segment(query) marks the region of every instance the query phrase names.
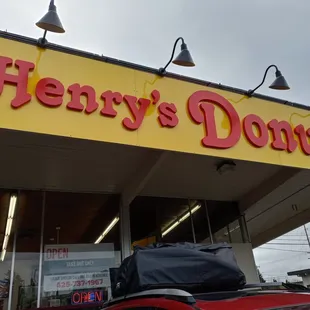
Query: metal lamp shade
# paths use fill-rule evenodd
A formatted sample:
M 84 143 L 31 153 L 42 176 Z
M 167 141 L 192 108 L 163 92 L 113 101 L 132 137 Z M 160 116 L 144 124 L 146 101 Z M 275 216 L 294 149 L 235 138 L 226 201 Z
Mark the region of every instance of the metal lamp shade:
M 47 31 L 58 33 L 63 33 L 66 31 L 65 30 L 60 20 L 56 10 L 56 6 L 54 4 L 52 0 L 49 9 L 49 11 L 44 15 L 42 19 L 38 22 L 36 24 L 38 27 Z
M 186 44 L 182 44 L 181 48 L 181 52 L 180 53 L 173 61 L 173 63 L 180 66 L 189 67 L 194 67 L 195 65 L 195 64 L 189 51 L 187 48 Z
M 268 87 L 275 90 L 289 90 L 290 88 L 286 80 L 282 74 L 281 74 L 280 71 L 276 72 L 276 78 L 273 83 Z

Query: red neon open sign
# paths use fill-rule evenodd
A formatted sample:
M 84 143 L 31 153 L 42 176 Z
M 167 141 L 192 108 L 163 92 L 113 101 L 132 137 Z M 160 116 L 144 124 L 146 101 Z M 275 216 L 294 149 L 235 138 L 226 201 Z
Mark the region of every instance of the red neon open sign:
M 104 301 L 104 295 L 102 290 L 90 290 L 92 291 L 74 292 L 72 295 L 71 300 L 71 304 L 75 305 L 88 304 L 96 303 L 100 303 Z

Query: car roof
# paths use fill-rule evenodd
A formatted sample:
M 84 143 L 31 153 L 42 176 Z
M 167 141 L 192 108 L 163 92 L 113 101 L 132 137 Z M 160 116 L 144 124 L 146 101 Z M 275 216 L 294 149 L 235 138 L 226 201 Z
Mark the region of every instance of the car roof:
M 282 292 L 277 291 L 269 292 L 265 291 L 255 295 L 223 300 L 211 301 L 197 300 L 196 306 L 201 309 L 215 310 L 234 309 L 252 310 L 255 309 L 276 310 L 285 309 L 289 310 L 294 309 L 294 310 L 303 309 L 310 309 L 310 294 L 306 293 Z
M 273 306 L 275 303 L 267 303 L 273 300 L 281 306 L 283 304 L 280 300 L 286 300 L 290 304 L 294 303 L 308 302 L 310 306 L 310 291 L 304 288 L 304 290 L 276 289 L 280 287 L 283 287 L 281 283 L 273 283 L 273 285 L 269 284 L 265 285 L 249 285 L 242 290 L 232 291 L 211 292 L 195 294 L 191 294 L 183 290 L 175 289 L 161 289 L 149 290 L 113 299 L 104 304 L 104 308 L 108 309 L 112 306 L 118 305 L 123 307 L 132 304 L 147 303 L 148 301 L 152 303 L 155 299 L 158 302 L 164 302 L 165 300 L 174 301 L 179 304 L 191 304 L 189 305 L 199 304 L 203 309 L 202 305 L 225 305 L 225 307 L 229 304 L 234 303 L 235 306 L 249 302 L 254 302 L 259 301 L 263 303 L 267 302 L 266 307 Z M 262 289 L 272 287 L 275 289 Z

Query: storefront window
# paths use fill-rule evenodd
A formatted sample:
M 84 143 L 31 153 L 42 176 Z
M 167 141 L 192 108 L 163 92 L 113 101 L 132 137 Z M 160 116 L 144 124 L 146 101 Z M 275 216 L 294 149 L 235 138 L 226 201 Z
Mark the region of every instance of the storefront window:
M 1 223 L 2 226 L 1 231 L 5 227 L 5 233 L 2 242 L 2 247 L 1 258 L 4 260 L 0 262 L 1 281 L 1 295 L 2 307 L 4 310 L 9 309 L 22 309 L 35 308 L 37 304 L 38 280 L 40 249 L 40 220 L 37 222 L 37 217 L 40 219 L 42 208 L 42 193 L 31 191 L 30 192 L 17 194 L 13 192 L 4 194 L 4 198 L 1 202 L 2 215 L 4 214 L 5 223 Z
M 193 212 L 193 223 L 191 220 L 189 212 L 189 201 L 185 199 L 174 199 L 150 197 L 137 197 L 131 205 L 130 210 L 131 236 L 132 244 L 144 246 L 145 245 L 156 242 L 194 242 L 194 237 L 193 232 L 196 233 L 193 229 L 198 222 L 200 217 L 202 215 L 200 208 L 195 207 L 198 203 L 194 202 L 196 201 L 190 202 Z M 196 234 L 200 234 L 198 230 Z
M 131 231 L 131 239 L 134 245 L 146 245 L 155 242 L 188 242 L 205 243 L 209 244 L 217 242 L 230 242 L 231 236 L 237 243 L 241 235 L 238 218 L 240 217 L 238 206 L 236 203 L 230 202 L 202 201 L 198 199 L 178 199 L 147 197 L 137 197 L 131 205 L 130 211 Z
M 1 276 L 0 285 L 0 310 L 7 310 L 8 308 L 9 287 L 10 274 L 11 266 L 12 254 L 11 252 L 7 252 L 6 257 L 5 255 L 4 261 L 0 260 L 0 278 Z
M 16 246 L 14 268 L 14 277 L 11 309 L 25 309 L 34 308 L 37 306 L 37 302 L 39 279 L 40 240 L 43 196 L 41 192 L 35 191 L 30 191 L 28 192 L 19 194 L 18 199 L 16 213 Z M 14 236 L 12 242 L 14 243 Z
M 0 203 L 0 227 L 1 237 L 0 241 L 1 246 L 0 251 L 1 251 L 0 264 L 0 310 L 7 310 L 8 308 L 9 286 L 10 274 L 12 259 L 12 241 L 11 243 L 12 238 L 10 236 L 6 247 L 4 243 L 5 241 L 7 221 L 9 209 L 10 195 L 4 192 L 1 192 Z
M 243 242 L 242 235 L 241 233 L 239 220 L 235 220 L 216 232 L 215 235 L 214 235 L 217 242 L 237 243 L 241 243 Z
M 119 266 L 120 258 L 118 205 L 117 200 L 109 199 L 101 195 L 75 194 L 69 193 L 46 193 L 46 205 L 44 231 L 44 253 L 42 271 L 41 307 L 49 307 L 86 304 L 102 302 L 110 297 L 111 282 L 110 271 Z
M 119 266 L 121 261 L 120 248 L 120 235 L 118 211 L 119 198 L 102 195 L 28 191 L 18 193 L 14 217 L 9 220 L 11 194 L 7 192 L 0 197 L 0 229 L 5 233 L 1 236 L 2 248 L 5 244 L 5 253 L 1 252 L 0 269 L 0 310 L 19 310 L 40 307 L 49 307 L 88 304 L 97 304 L 109 298 L 111 293 L 111 274 L 115 268 Z M 8 235 L 6 225 L 11 222 L 11 230 Z
M 111 296 L 111 286 L 113 282 L 113 273 L 121 264 L 120 241 L 119 196 L 92 194 L 30 191 L 18 192 L 5 191 L 0 197 L 0 203 L 2 240 L 2 248 L 0 264 L 0 310 L 16 310 L 74 305 L 93 304 L 104 301 Z M 233 205 L 226 203 L 207 202 L 196 200 L 143 197 L 137 197 L 130 206 L 130 221 L 132 246 L 137 245 L 143 246 L 156 242 L 191 242 L 208 243 L 225 241 L 232 243 L 242 242 L 242 238 L 238 209 Z M 12 197 L 16 198 L 16 205 L 12 206 Z

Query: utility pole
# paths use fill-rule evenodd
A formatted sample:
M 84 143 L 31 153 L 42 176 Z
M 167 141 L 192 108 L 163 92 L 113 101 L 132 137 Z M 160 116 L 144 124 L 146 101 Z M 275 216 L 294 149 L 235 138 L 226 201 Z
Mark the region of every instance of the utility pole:
M 303 224 L 305 232 L 307 239 L 309 247 L 310 249 L 310 242 L 309 237 L 306 226 L 304 225 Z

